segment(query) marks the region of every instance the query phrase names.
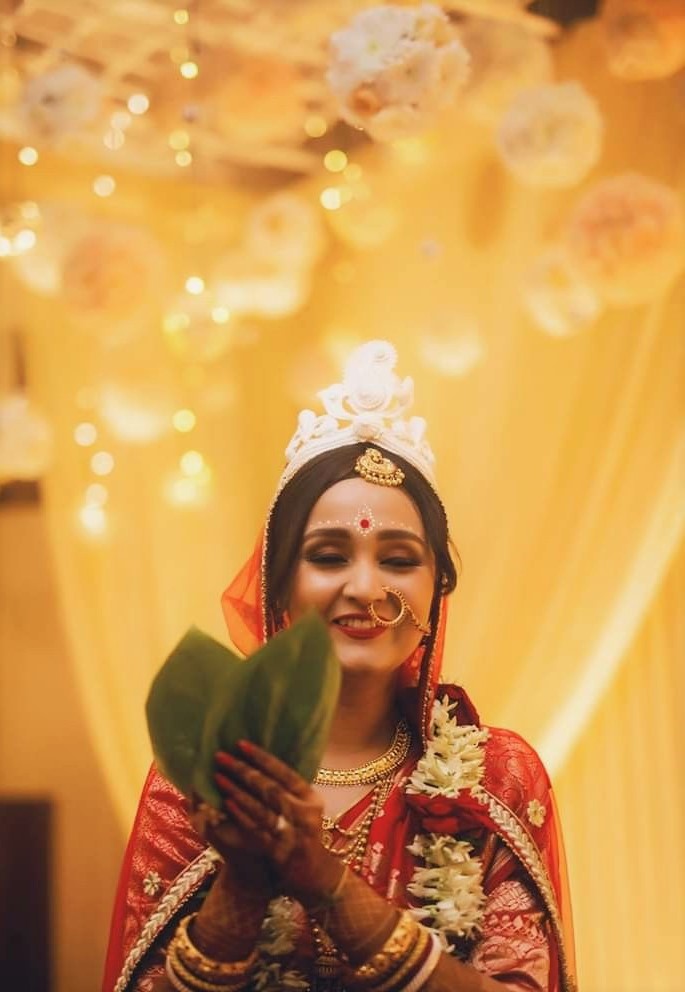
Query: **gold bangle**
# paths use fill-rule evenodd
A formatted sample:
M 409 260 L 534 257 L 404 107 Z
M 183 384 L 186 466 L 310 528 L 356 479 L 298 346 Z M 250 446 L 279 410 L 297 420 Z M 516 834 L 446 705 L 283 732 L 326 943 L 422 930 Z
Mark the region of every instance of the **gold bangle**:
M 392 992 L 396 989 L 402 988 L 406 979 L 421 961 L 431 940 L 431 936 L 428 930 L 417 925 L 419 931 L 415 945 L 411 949 L 407 957 L 383 983 L 373 986 L 373 992 Z
M 179 923 L 171 944 L 185 968 L 197 971 L 199 977 L 203 977 L 209 980 L 245 976 L 256 960 L 258 953 L 256 945 L 247 958 L 237 961 L 226 962 L 215 960 L 202 953 L 192 941 L 188 931 L 190 924 L 197 914 L 193 913 L 183 918 Z
M 413 949 L 422 929 L 412 915 L 408 911 L 403 910 L 395 927 L 381 949 L 377 952 L 365 963 L 357 968 L 354 973 L 357 981 L 368 984 L 385 979 L 387 973 L 405 959 Z
M 235 977 L 231 980 L 220 983 L 204 980 L 185 967 L 172 943 L 167 952 L 167 973 L 172 972 L 174 976 L 192 992 L 227 992 L 245 987 L 245 976 L 240 976 L 239 981 Z

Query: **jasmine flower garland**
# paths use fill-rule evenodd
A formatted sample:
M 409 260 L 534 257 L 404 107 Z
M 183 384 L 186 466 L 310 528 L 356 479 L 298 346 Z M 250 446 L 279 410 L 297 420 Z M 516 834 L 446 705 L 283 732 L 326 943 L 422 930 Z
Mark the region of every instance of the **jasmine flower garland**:
M 448 937 L 471 938 L 481 929 L 485 896 L 482 885 L 482 867 L 480 859 L 473 855 L 473 846 L 467 841 L 457 839 L 445 833 L 428 832 L 417 836 L 408 848 L 409 852 L 424 860 L 424 867 L 416 867 L 407 890 L 424 902 L 411 910 L 415 916 L 437 931 L 444 945 L 448 947 Z M 425 753 L 418 763 L 407 784 L 406 790 L 409 795 L 422 795 L 432 799 L 457 799 L 464 793 L 476 797 L 484 774 L 484 745 L 489 735 L 487 730 L 473 725 L 459 725 L 452 713 L 457 704 L 445 697 L 435 701 L 432 713 L 432 732 Z M 425 819 L 431 820 L 431 803 L 424 801 Z M 455 810 L 450 819 L 454 820 Z
M 303 992 L 309 988 L 309 984 L 303 975 L 295 969 L 284 969 L 282 963 L 277 959 L 290 954 L 294 951 L 299 929 L 293 910 L 292 902 L 286 897 L 282 896 L 272 900 L 269 904 L 257 945 L 258 949 L 258 960 L 253 972 L 251 985 L 255 992 L 275 992 L 284 988 L 292 992 Z

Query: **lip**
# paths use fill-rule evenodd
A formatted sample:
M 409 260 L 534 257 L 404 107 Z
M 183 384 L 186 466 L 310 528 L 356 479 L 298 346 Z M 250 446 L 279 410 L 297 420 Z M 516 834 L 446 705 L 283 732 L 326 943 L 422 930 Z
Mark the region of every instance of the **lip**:
M 347 627 L 337 623 L 331 625 L 340 631 L 349 638 L 363 640 L 370 639 L 374 639 L 385 633 L 386 628 L 382 627 L 360 628 Z
M 369 620 L 368 614 L 360 613 L 354 614 L 346 614 L 335 618 L 330 624 L 351 639 L 365 640 L 377 638 L 385 632 L 386 628 L 379 626 L 375 626 L 366 628 L 345 626 L 345 620 Z

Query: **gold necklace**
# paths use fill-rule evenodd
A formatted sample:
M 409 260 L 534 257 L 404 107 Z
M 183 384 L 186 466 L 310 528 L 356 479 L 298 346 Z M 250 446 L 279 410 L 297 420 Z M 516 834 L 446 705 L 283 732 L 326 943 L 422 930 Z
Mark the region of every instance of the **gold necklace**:
M 356 827 L 348 829 L 341 828 L 337 823 L 337 819 L 323 818 L 322 842 L 324 847 L 340 859 L 354 871 L 358 873 L 361 869 L 365 854 L 372 825 L 380 813 L 394 783 L 394 774 L 388 774 L 387 778 L 377 784 L 373 790 L 371 801 L 362 819 Z M 346 843 L 341 846 L 333 847 L 335 832 L 345 838 Z
M 412 740 L 409 728 L 405 719 L 401 718 L 398 723 L 390 746 L 382 755 L 356 768 L 340 769 L 320 768 L 314 779 L 314 784 L 332 786 L 353 786 L 374 784 L 396 771 L 404 762 L 408 756 Z

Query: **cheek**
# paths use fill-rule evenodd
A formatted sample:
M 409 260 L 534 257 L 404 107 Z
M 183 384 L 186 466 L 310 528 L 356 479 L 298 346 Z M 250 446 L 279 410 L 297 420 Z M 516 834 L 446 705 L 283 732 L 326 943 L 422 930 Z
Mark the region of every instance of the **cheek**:
M 308 568 L 304 562 L 295 572 L 289 595 L 287 608 L 290 615 L 294 620 L 311 606 L 322 606 L 331 594 L 332 584 L 329 577 L 322 573 Z

